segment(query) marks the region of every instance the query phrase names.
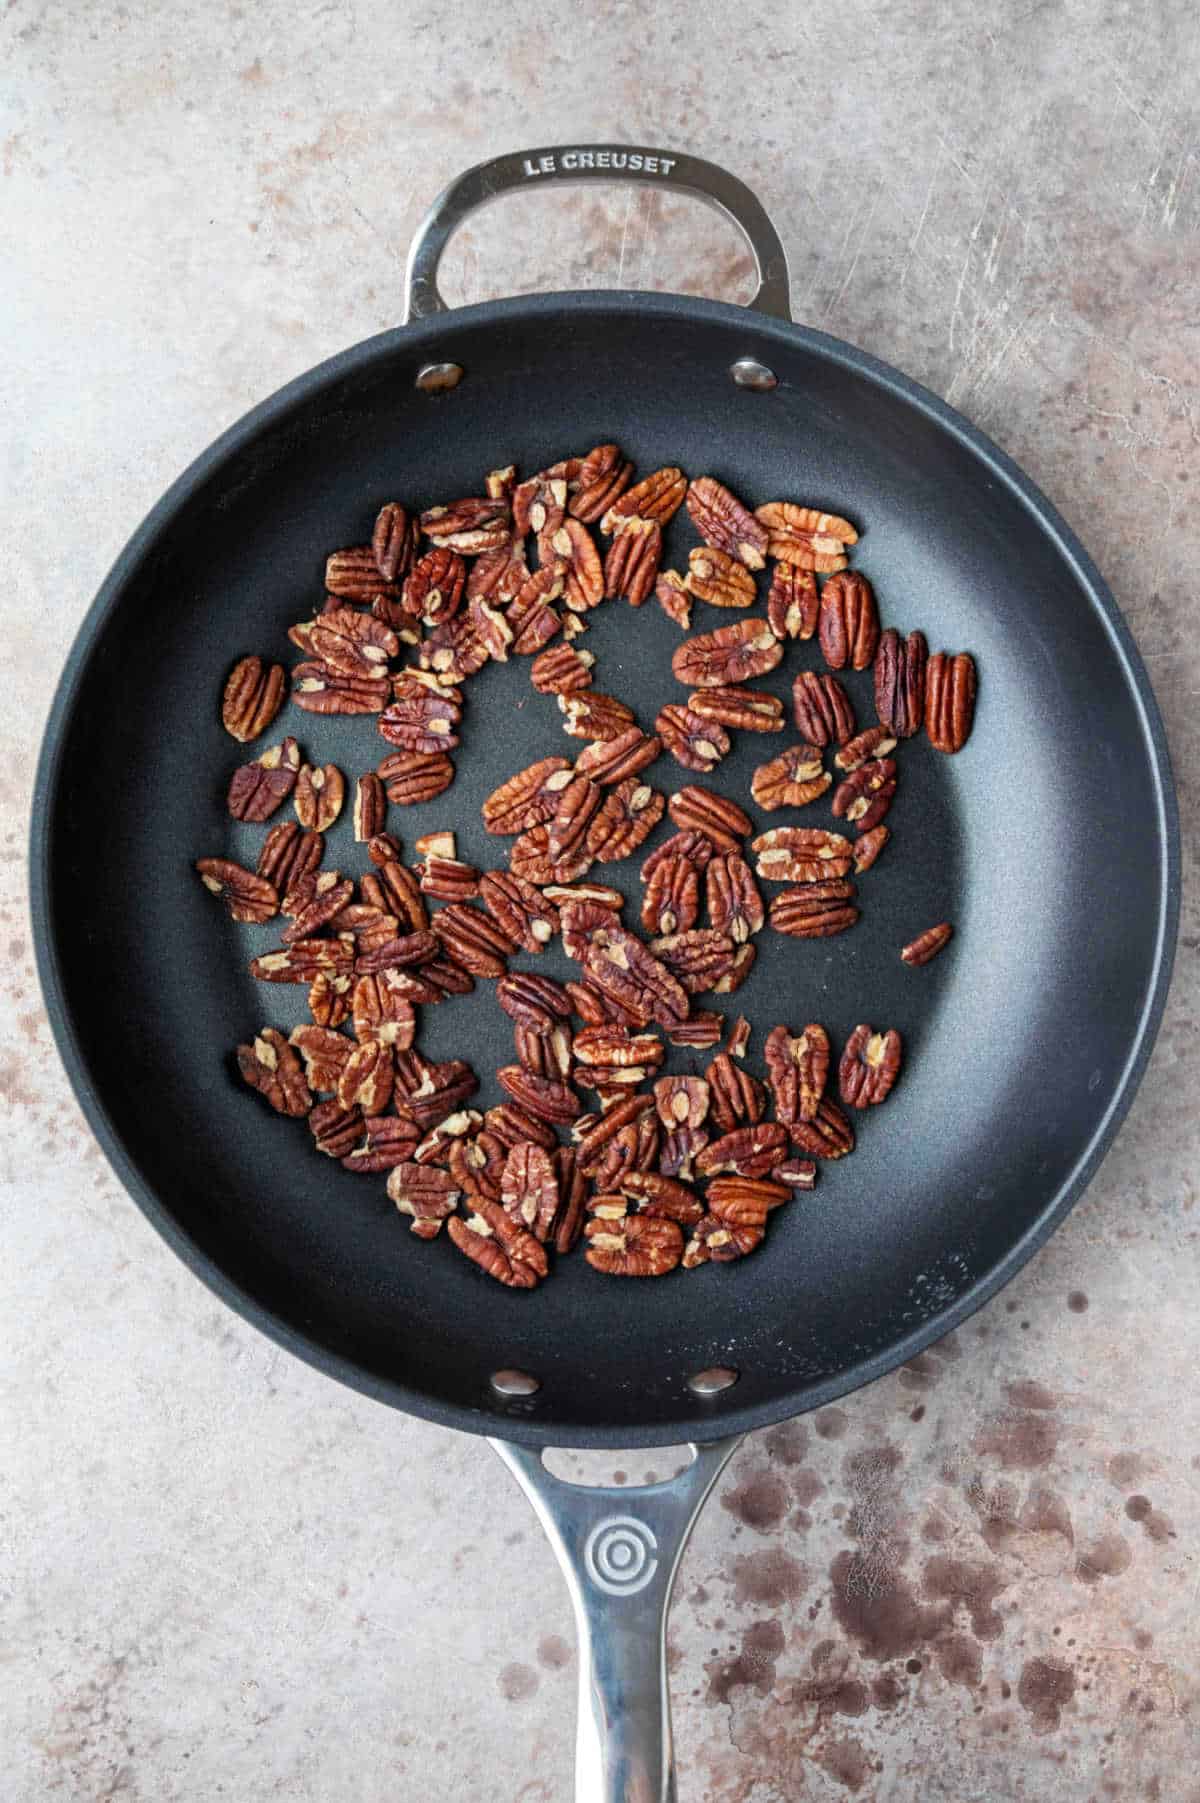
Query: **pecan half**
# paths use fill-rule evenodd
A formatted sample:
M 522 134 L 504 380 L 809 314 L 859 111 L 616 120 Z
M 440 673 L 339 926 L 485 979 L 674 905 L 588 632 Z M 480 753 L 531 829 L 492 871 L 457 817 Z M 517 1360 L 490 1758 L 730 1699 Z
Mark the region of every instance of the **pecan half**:
M 402 1099 L 406 1110 L 424 1134 L 457 1109 L 478 1088 L 478 1080 L 471 1066 L 460 1060 L 449 1060 L 438 1063 L 427 1061 L 413 1050 L 395 1052 L 395 1086 L 398 1097 Z
M 394 584 L 405 575 L 413 560 L 417 541 L 416 523 L 398 502 L 384 504 L 377 515 L 372 536 L 372 552 L 378 572 L 387 584 Z
M 619 531 L 625 521 L 636 518 L 663 526 L 667 524 L 684 500 L 688 485 L 680 470 L 672 467 L 665 467 L 655 471 L 624 492 L 604 513 L 600 521 L 601 532 L 612 533 Z
M 324 582 L 329 594 L 343 601 L 371 603 L 378 594 L 390 595 L 396 592 L 396 582 L 383 576 L 377 562 L 373 545 L 362 545 L 332 552 L 326 560 Z
M 573 1036 L 572 1050 L 581 1067 L 605 1072 L 599 1083 L 638 1083 L 661 1065 L 665 1056 L 665 1048 L 656 1033 L 632 1033 L 628 1027 L 607 1024 L 583 1028 Z M 580 1069 L 578 1080 L 584 1082 L 584 1070 Z M 620 1076 L 621 1072 L 637 1074 L 633 1076 Z
M 357 1108 L 347 1112 L 335 1098 L 333 1102 L 319 1105 L 310 1119 L 310 1124 L 321 1109 L 337 1110 L 337 1119 L 331 1114 L 323 1135 L 331 1141 L 329 1148 L 331 1155 L 340 1156 L 343 1167 L 350 1171 L 363 1174 L 388 1172 L 412 1160 L 419 1141 L 419 1130 L 412 1120 L 392 1115 L 377 1115 L 364 1120 Z M 349 1124 L 352 1120 L 358 1123 L 354 1137 L 348 1146 Z M 334 1150 L 333 1141 L 345 1148 L 341 1153 Z
M 516 486 L 512 498 L 512 523 L 515 534 L 522 539 L 531 532 L 540 537 L 544 533 L 552 534 L 564 520 L 568 496 L 567 465 L 560 463 L 539 473 Z
M 353 986 L 352 1007 L 353 1028 L 357 1039 L 361 1042 L 374 1039 L 400 1050 L 408 1050 L 412 1045 L 415 1032 L 415 1016 L 400 969 L 390 968 L 358 977 Z
M 694 1269 L 710 1261 L 729 1262 L 747 1255 L 757 1249 L 764 1237 L 764 1228 L 756 1226 L 731 1226 L 715 1215 L 708 1214 L 696 1225 L 688 1242 L 681 1262 L 685 1270 Z
M 467 577 L 466 592 L 467 601 L 484 600 L 496 607 L 506 607 L 515 599 L 531 575 L 522 553 L 515 546 L 507 544 L 491 552 L 486 553 L 474 561 Z
M 660 864 L 676 857 L 686 858 L 702 871 L 718 849 L 705 832 L 694 829 L 687 829 L 675 833 L 651 852 L 643 862 L 640 873 L 643 883 L 648 882 Z
M 252 959 L 248 968 L 256 980 L 289 984 L 310 984 L 320 972 L 349 973 L 354 963 L 353 940 L 348 934 L 345 938 L 304 940 Z
M 772 882 L 813 883 L 846 876 L 852 865 L 852 845 L 843 835 L 818 829 L 780 827 L 769 830 L 754 840 L 751 847 L 756 856 L 756 869 L 759 876 Z
M 625 1127 L 654 1110 L 653 1096 L 638 1093 L 618 1100 L 600 1116 L 576 1120 L 572 1128 L 572 1138 L 576 1144 L 579 1169 L 586 1175 L 594 1168 L 607 1144 Z
M 817 1171 L 816 1163 L 812 1160 L 791 1156 L 774 1167 L 771 1176 L 776 1183 L 783 1185 L 794 1191 L 810 1191 L 815 1188 Z
M 747 1016 L 739 1015 L 730 1030 L 725 1049 L 731 1058 L 744 1058 L 749 1045 L 752 1028 Z
M 434 899 L 447 902 L 466 901 L 479 895 L 480 874 L 476 868 L 465 861 L 452 857 L 427 855 L 420 867 L 420 884 L 422 893 Z
M 653 1090 L 657 1112 L 664 1129 L 671 1133 L 681 1128 L 698 1129 L 703 1125 L 708 1115 L 710 1102 L 709 1085 L 705 1079 L 691 1076 L 669 1076 L 657 1080 Z
M 670 969 L 633 934 L 615 924 L 594 935 L 585 950 L 584 964 L 587 974 L 600 989 L 645 1022 L 655 1020 L 667 1027 L 688 1017 L 689 1007 L 687 993 Z
M 519 1064 L 500 1067 L 496 1074 L 498 1083 L 519 1107 L 536 1118 L 552 1124 L 566 1124 L 576 1120 L 584 1110 L 576 1091 L 564 1081 L 536 1076 Z
M 365 844 L 382 831 L 386 820 L 387 800 L 383 782 L 379 776 L 372 772 L 359 776 L 356 781 L 353 808 L 353 829 L 356 842 Z
M 338 871 L 326 871 L 302 880 L 289 890 L 281 904 L 281 912 L 292 917 L 292 923 L 281 935 L 284 944 L 289 945 L 315 936 L 335 918 L 352 900 L 354 888 L 352 879 L 341 879 Z
M 655 730 L 667 751 L 682 767 L 701 772 L 711 771 L 731 748 L 730 737 L 716 720 L 702 717 L 681 704 L 666 704 L 655 719 Z
M 308 1002 L 309 1011 L 315 1023 L 322 1026 L 334 1028 L 342 1024 L 349 1016 L 351 1004 L 350 1000 L 353 980 L 349 974 L 334 974 L 322 972 L 315 977 L 309 989 Z
M 587 1243 L 585 1258 L 593 1268 L 606 1274 L 630 1277 L 656 1277 L 666 1274 L 677 1267 L 683 1255 L 683 1233 L 674 1220 L 640 1214 L 615 1221 L 596 1219 L 589 1221 L 585 1229 Z
M 295 739 L 287 738 L 277 745 L 269 748 L 258 758 L 236 770 L 231 780 L 227 797 L 228 812 L 235 820 L 256 823 L 264 822 L 290 795 L 296 782 L 300 763 L 299 747 Z
M 612 786 L 588 828 L 586 846 L 588 857 L 602 863 L 624 860 L 637 850 L 661 820 L 664 809 L 664 796 L 650 786 L 630 777 Z
M 365 1118 L 383 1113 L 392 1097 L 394 1079 L 393 1048 L 375 1038 L 358 1042 L 353 1048 L 340 1074 L 337 1091 L 338 1099 L 344 1109 L 359 1107 Z
M 626 733 L 636 723 L 632 710 L 615 698 L 595 691 L 585 692 L 558 696 L 558 705 L 564 717 L 563 728 L 570 736 L 593 741 L 613 740 Z
M 728 970 L 712 986 L 714 994 L 731 994 L 737 991 L 747 979 L 757 956 L 757 950 L 753 942 L 748 941 L 734 947 L 732 958 Z
M 516 949 L 514 943 L 495 921 L 482 910 L 468 903 L 453 903 L 439 910 L 432 918 L 432 928 L 446 954 L 475 977 L 502 978 L 507 972 L 507 957 Z
M 496 1001 L 514 1022 L 532 1031 L 551 1033 L 558 1023 L 569 1019 L 572 1009 L 569 995 L 562 985 L 551 979 L 531 973 L 511 972 L 497 984 Z
M 894 1028 L 878 1034 L 870 1024 L 858 1024 L 846 1043 L 838 1068 L 839 1093 L 843 1104 L 860 1109 L 883 1102 L 891 1090 L 899 1074 L 902 1060 L 902 1043 L 900 1034 Z
M 450 548 L 464 555 L 476 555 L 504 546 L 511 538 L 510 507 L 504 498 L 473 497 L 426 510 L 420 517 L 421 531 L 433 545 Z
M 239 922 L 262 923 L 274 917 L 279 909 L 279 896 L 273 885 L 263 877 L 247 870 L 232 860 L 204 858 L 196 861 L 194 867 L 206 889 L 224 901 L 231 918 Z
M 779 1123 L 761 1121 L 752 1125 L 737 1127 L 709 1143 L 696 1157 L 696 1169 L 703 1176 L 714 1176 L 725 1171 L 743 1178 L 763 1178 L 785 1156 L 789 1143 L 789 1135 L 786 1127 Z
M 566 1082 L 572 1075 L 571 1040 L 566 1028 L 560 1025 L 547 1034 L 519 1026 L 514 1028 L 514 1046 L 519 1064 L 533 1076 Z
M 395 633 L 372 615 L 359 612 L 352 608 L 338 608 L 319 615 L 313 622 L 308 635 L 308 647 L 313 657 L 331 670 L 351 678 L 375 679 L 386 670 L 388 661 L 399 654 L 400 645 Z
M 526 951 L 535 954 L 543 951 L 558 931 L 559 923 L 557 907 L 534 886 L 509 872 L 491 871 L 483 873 L 479 882 L 479 896 L 488 911 L 509 937 Z
M 730 1226 L 764 1226 L 769 1213 L 791 1199 L 790 1188 L 782 1183 L 768 1178 L 754 1178 L 733 1175 L 715 1178 L 708 1186 L 705 1195 L 709 1211 Z
M 768 920 L 775 930 L 789 937 L 810 938 L 833 936 L 853 926 L 859 918 L 859 910 L 849 902 L 855 887 L 841 880 L 808 882 L 802 887 L 785 890 L 771 899 Z
M 954 754 L 961 750 L 969 736 L 973 722 L 976 691 L 976 673 L 973 659 L 966 653 L 954 655 L 939 651 L 929 659 L 926 674 L 925 727 L 931 744 L 942 753 Z
M 575 769 L 578 774 L 587 775 L 602 786 L 612 786 L 638 774 L 655 761 L 662 751 L 662 741 L 655 735 L 646 735 L 636 725 L 609 740 L 599 740 L 587 745 L 575 761 Z
M 693 479 L 687 490 L 686 505 L 696 529 L 707 545 L 718 549 L 741 562 L 749 570 L 762 569 L 765 564 L 768 539 L 767 527 L 726 487 L 710 475 Z
M 365 897 L 388 909 L 399 918 L 409 932 L 424 932 L 429 926 L 428 911 L 421 894 L 417 877 L 396 858 L 389 858 L 379 864 L 374 875 L 365 875 L 361 880 L 360 886 Z M 378 840 L 370 842 L 376 846 Z
M 646 886 L 641 912 L 641 922 L 644 929 L 651 934 L 670 934 L 691 929 L 699 917 L 699 889 L 700 873 L 695 864 L 685 857 L 676 857 L 659 862 Z
M 297 881 L 316 870 L 323 858 L 324 840 L 319 832 L 302 831 L 293 822 L 282 822 L 270 829 L 263 843 L 256 866 L 257 874 L 266 879 L 281 896 Z
M 596 934 L 619 924 L 618 918 L 624 899 L 615 891 L 602 891 L 593 900 L 582 888 L 569 899 L 559 901 L 563 948 L 568 956 L 579 961 L 583 959 L 587 948 Z M 608 900 L 609 896 L 617 896 L 615 901 Z
M 812 1121 L 793 1123 L 789 1129 L 792 1144 L 797 1150 L 817 1159 L 833 1160 L 847 1155 L 854 1150 L 855 1138 L 853 1128 L 844 1113 L 832 1099 L 827 1096 L 820 1103 Z
M 402 970 L 427 964 L 439 955 L 439 940 L 430 930 L 418 930 L 395 938 L 358 956 L 356 960 L 357 974 L 372 974 L 385 970 Z
M 700 1200 L 687 1184 L 655 1170 L 629 1170 L 622 1174 L 617 1185 L 620 1194 L 638 1204 L 640 1214 L 647 1217 L 671 1219 L 683 1226 L 690 1226 L 700 1219 L 704 1211 Z
M 639 1025 L 638 1017 L 630 1015 L 585 978 L 581 983 L 568 982 L 565 987 L 571 999 L 573 1012 L 588 1025 L 598 1025 L 620 1023 Z
M 705 1072 L 710 1094 L 710 1108 L 713 1124 L 725 1134 L 742 1124 L 754 1125 L 762 1120 L 766 1110 L 767 1092 L 763 1084 L 733 1060 L 729 1052 L 721 1052 L 712 1061 Z
M 857 671 L 867 668 L 873 661 L 879 640 L 879 617 L 873 590 L 865 577 L 854 572 L 847 572 L 831 577 L 822 590 L 820 604 L 819 637 L 823 654 L 830 669 L 841 669 L 848 664 Z
M 854 527 L 843 518 L 790 502 L 770 502 L 755 510 L 755 517 L 768 530 L 768 553 L 779 561 L 822 572 L 839 571 L 846 567 L 845 547 L 857 542 L 858 535 Z
M 490 794 L 482 804 L 482 818 L 487 832 L 498 835 L 518 834 L 553 818 L 557 810 L 561 793 L 574 776 L 569 760 L 561 757 L 549 757 L 540 760 L 514 775 Z
M 274 1028 L 264 1027 L 251 1043 L 238 1046 L 236 1055 L 240 1073 L 246 1084 L 260 1093 L 278 1113 L 294 1117 L 306 1115 L 314 1104 L 297 1055 L 281 1033 Z
M 329 1100 L 316 1105 L 309 1114 L 307 1123 L 317 1151 L 327 1156 L 344 1160 L 363 1137 L 364 1124 L 359 1110 L 344 1110 L 334 1096 Z
M 677 680 L 690 687 L 707 688 L 740 684 L 763 674 L 777 666 L 783 655 L 783 646 L 766 621 L 746 617 L 709 632 L 693 636 L 678 646 L 672 656 L 672 670 Z
M 918 967 L 930 962 L 945 946 L 953 935 L 953 926 L 948 922 L 942 922 L 925 930 L 902 949 L 900 954 L 902 961 L 911 966 Z
M 710 924 L 718 933 L 727 934 L 737 946 L 763 927 L 765 915 L 762 899 L 749 867 L 738 853 L 727 853 L 710 860 L 705 873 L 706 903 Z
M 385 673 L 376 677 L 351 677 L 330 669 L 322 663 L 312 661 L 297 664 L 292 671 L 292 698 L 302 710 L 320 715 L 360 715 L 380 712 L 388 703 L 392 685 Z
M 731 968 L 734 951 L 733 941 L 729 935 L 712 928 L 695 928 L 662 936 L 651 941 L 651 951 L 676 978 L 689 995 L 716 988 Z
M 686 582 L 687 591 L 700 600 L 716 607 L 741 609 L 753 605 L 756 598 L 755 579 L 744 563 L 720 550 L 706 546 L 694 547 L 689 554 L 689 572 Z
M 728 728 L 768 733 L 778 732 L 783 726 L 783 702 L 766 692 L 743 687 L 719 687 L 699 690 L 688 696 L 687 708 L 706 719 L 716 721 Z
M 751 779 L 751 793 L 758 805 L 767 811 L 774 811 L 782 807 L 797 808 L 810 804 L 826 791 L 832 783 L 832 776 L 823 769 L 821 747 L 806 743 L 801 743 L 790 747 L 774 759 L 756 768 Z
M 655 586 L 655 597 L 664 614 L 683 630 L 688 631 L 691 623 L 691 598 L 683 577 L 675 569 L 660 570 Z
M 919 732 L 924 721 L 928 654 L 927 642 L 921 631 L 911 632 L 904 641 L 896 629 L 890 628 L 880 635 L 874 666 L 874 684 L 876 712 L 883 727 L 897 736 L 907 738 Z
M 560 1256 L 569 1253 L 577 1243 L 583 1231 L 587 1196 L 587 1182 L 578 1170 L 575 1149 L 568 1147 L 559 1147 L 551 1155 L 559 1196 L 559 1211 L 554 1231 L 554 1249 Z
M 546 1276 L 549 1267 L 545 1250 L 533 1236 L 510 1220 L 500 1205 L 479 1197 L 474 1202 L 474 1212 L 465 1219 L 456 1215 L 450 1217 L 447 1231 L 457 1248 L 494 1279 L 508 1287 L 530 1289 Z
M 881 756 L 859 766 L 838 785 L 831 802 L 831 810 L 835 818 L 843 818 L 856 824 L 860 832 L 873 830 L 890 808 L 897 785 L 895 760 Z
M 396 682 L 394 700 L 381 714 L 377 723 L 379 733 L 389 743 L 402 750 L 430 754 L 448 751 L 460 744 L 456 728 L 461 718 L 461 707 L 454 698 L 456 690 L 439 690 L 412 678 L 400 677 Z
M 239 742 L 247 742 L 257 737 L 270 725 L 283 701 L 286 689 L 286 675 L 281 665 L 264 663 L 259 657 L 252 655 L 243 658 L 235 665 L 225 684 L 222 703 L 222 721 L 226 731 Z
M 841 747 L 834 757 L 834 763 L 840 769 L 848 773 L 855 771 L 870 760 L 887 758 L 897 745 L 896 735 L 888 728 L 879 725 L 865 729 Z
M 488 646 L 480 636 L 469 614 L 460 613 L 450 618 L 443 618 L 421 643 L 418 658 L 419 668 L 450 682 L 461 682 L 477 672 L 490 660 Z M 516 626 L 510 615 L 510 625 Z
M 528 829 L 519 835 L 510 848 L 509 857 L 513 874 L 530 883 L 540 886 L 554 882 L 570 884 L 585 874 L 591 863 L 591 857 L 584 852 L 563 860 L 554 860 L 549 849 L 550 825 L 543 823 Z
M 449 1170 L 461 1188 L 471 1196 L 496 1201 L 500 1198 L 502 1176 L 508 1149 L 504 1142 L 486 1129 L 472 1135 L 456 1139 L 449 1150 Z
M 411 1219 L 411 1231 L 419 1237 L 428 1239 L 436 1236 L 443 1222 L 453 1214 L 462 1192 L 451 1173 L 427 1164 L 412 1161 L 397 1163 L 390 1171 L 386 1186 L 388 1195 L 401 1213 Z
M 399 806 L 419 805 L 435 798 L 446 790 L 454 780 L 455 767 L 451 758 L 443 752 L 428 753 L 405 751 L 387 755 L 377 767 L 377 775 L 385 782 L 388 801 Z
M 854 871 L 858 875 L 870 868 L 878 858 L 890 837 L 890 831 L 886 826 L 878 825 L 859 835 L 854 850 Z
M 586 523 L 594 523 L 608 511 L 628 486 L 632 478 L 633 465 L 624 458 L 616 444 L 604 444 L 596 447 L 581 460 L 575 482 L 575 489 L 569 504 L 569 512 L 575 518 Z
M 546 1243 L 552 1235 L 559 1206 L 558 1182 L 550 1156 L 542 1147 L 519 1141 L 508 1150 L 501 1182 L 501 1205 L 510 1218 L 531 1232 L 539 1242 Z
M 544 562 L 556 561 L 562 577 L 564 606 L 573 614 L 583 614 L 598 606 L 606 594 L 605 566 L 586 526 L 571 518 L 561 523 L 557 529 L 538 540 Z
M 342 1073 L 354 1047 L 353 1042 L 340 1033 L 318 1025 L 305 1023 L 295 1028 L 289 1037 L 289 1042 L 299 1053 L 304 1063 L 307 1082 L 314 1092 L 331 1094 L 338 1089 Z
M 779 638 L 786 640 L 810 640 L 816 631 L 819 614 L 819 597 L 816 579 L 812 572 L 784 562 L 776 562 L 767 601 L 767 621 Z
M 530 669 L 530 679 L 537 693 L 572 694 L 591 686 L 591 671 L 595 661 L 592 653 L 564 644 L 543 651 L 534 659 Z
M 739 852 L 742 840 L 752 832 L 752 822 L 742 809 L 729 799 L 698 785 L 686 785 L 671 795 L 668 804 L 668 813 L 680 831 L 701 831 L 720 851 Z
M 491 471 L 485 478 L 485 492 L 488 497 L 495 500 L 504 500 L 511 506 L 516 485 L 517 465 L 511 464 Z
M 333 764 L 314 766 L 305 764 L 300 767 L 296 780 L 293 802 L 298 821 L 302 827 L 322 833 L 333 825 L 339 815 L 344 802 L 345 784 L 340 770 Z
M 548 851 L 556 862 L 566 860 L 580 852 L 586 841 L 590 823 L 605 801 L 604 791 L 586 776 L 575 776 L 560 793 L 557 811 L 549 824 Z
M 659 1170 L 663 1175 L 688 1182 L 694 1178 L 694 1159 L 708 1142 L 709 1135 L 702 1128 L 676 1127 L 665 1133 L 662 1142 L 659 1160 Z
M 764 1053 L 777 1118 L 787 1126 L 813 1120 L 825 1091 L 830 1059 L 829 1037 L 820 1023 L 809 1023 L 798 1036 L 793 1036 L 785 1025 L 776 1026 L 766 1038 Z
M 564 577 L 556 566 L 543 566 L 529 577 L 510 606 L 507 617 L 514 635 L 511 648 L 516 655 L 535 655 L 562 629 L 562 619 L 553 604 L 563 593 Z
M 507 1101 L 488 1110 L 485 1116 L 485 1127 L 506 1149 L 520 1140 L 536 1144 L 552 1152 L 558 1142 L 553 1128 L 512 1101 Z
M 693 1010 L 688 1020 L 668 1030 L 668 1039 L 673 1046 L 706 1049 L 718 1043 L 722 1035 L 724 1023 L 722 1015 L 714 1010 Z
M 831 742 L 841 745 L 851 738 L 855 730 L 853 709 L 844 689 L 836 677 L 806 671 L 798 673 L 793 684 L 793 709 L 796 726 L 806 740 L 823 747 Z

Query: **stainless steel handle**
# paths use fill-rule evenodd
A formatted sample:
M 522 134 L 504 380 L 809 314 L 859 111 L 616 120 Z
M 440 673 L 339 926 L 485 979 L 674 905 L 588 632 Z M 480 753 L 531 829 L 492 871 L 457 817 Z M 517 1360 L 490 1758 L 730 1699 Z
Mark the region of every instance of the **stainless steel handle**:
M 791 319 L 787 262 L 780 238 L 760 201 L 743 182 L 716 164 L 681 152 L 619 144 L 561 146 L 509 153 L 468 169 L 441 192 L 419 227 L 409 252 L 405 275 L 405 322 L 427 318 L 449 309 L 437 286 L 438 265 L 451 236 L 472 212 L 509 191 L 550 182 L 606 181 L 646 183 L 693 195 L 715 206 L 739 227 L 748 241 L 757 267 L 759 286 L 748 306 L 786 320 Z
M 676 1796 L 665 1651 L 666 1616 L 680 1558 L 703 1503 L 741 1439 L 737 1436 L 690 1448 L 694 1458 L 686 1470 L 670 1480 L 638 1489 L 577 1485 L 562 1481 L 546 1469 L 538 1452 L 495 1438 L 490 1442 L 528 1496 L 556 1553 L 568 1587 L 577 1626 L 579 1653 L 576 1803 L 675 1803 Z

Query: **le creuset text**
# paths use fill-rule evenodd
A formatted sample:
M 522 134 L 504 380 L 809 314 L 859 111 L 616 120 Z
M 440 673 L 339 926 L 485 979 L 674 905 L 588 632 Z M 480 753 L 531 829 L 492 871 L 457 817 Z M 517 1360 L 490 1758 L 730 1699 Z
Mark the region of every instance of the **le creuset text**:
M 574 149 L 555 153 L 549 153 L 523 160 L 522 171 L 525 178 L 571 171 L 611 168 L 624 171 L 668 174 L 676 165 L 676 159 L 664 156 L 637 152 Z

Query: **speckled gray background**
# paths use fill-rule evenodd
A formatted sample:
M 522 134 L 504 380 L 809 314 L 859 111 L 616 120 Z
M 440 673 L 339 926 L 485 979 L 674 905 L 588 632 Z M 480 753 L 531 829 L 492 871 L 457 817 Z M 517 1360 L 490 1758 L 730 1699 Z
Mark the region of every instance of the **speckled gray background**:
M 555 1803 L 569 1795 L 574 1674 L 566 1595 L 525 1502 L 482 1445 L 386 1412 L 300 1367 L 224 1311 L 160 1244 L 109 1174 L 66 1091 L 33 978 L 23 887 L 26 804 L 40 724 L 75 625 L 114 554 L 172 475 L 249 404 L 320 358 L 397 320 L 402 255 L 424 204 L 459 167 L 501 149 L 586 135 L 677 144 L 724 162 L 759 189 L 789 246 L 795 315 L 869 348 L 948 397 L 1019 459 L 1082 533 L 1124 606 L 1155 679 L 1178 769 L 1189 865 L 1200 796 L 1196 608 L 1200 310 L 1200 33 L 1189 1 L 976 8 L 917 0 L 789 6 L 449 6 L 10 3 L 0 21 L 0 382 L 5 479 L 0 788 L 0 936 L 8 948 L 9 1030 L 1 1047 L 0 1736 L 10 1803 L 483 1798 L 489 1803 Z M 1143 1092 L 1089 1197 L 1012 1288 L 938 1350 L 823 1416 L 749 1440 L 719 1488 L 685 1559 L 671 1637 L 682 1803 L 791 1803 L 791 1799 L 1200 1799 L 1196 1170 L 1200 1125 L 1195 902 L 1188 897 L 1173 998 Z M 462 234 L 446 286 L 458 299 L 556 285 L 648 284 L 744 297 L 748 267 L 733 234 L 684 202 L 598 191 L 515 200 Z M 662 1459 L 624 1461 L 630 1483 Z

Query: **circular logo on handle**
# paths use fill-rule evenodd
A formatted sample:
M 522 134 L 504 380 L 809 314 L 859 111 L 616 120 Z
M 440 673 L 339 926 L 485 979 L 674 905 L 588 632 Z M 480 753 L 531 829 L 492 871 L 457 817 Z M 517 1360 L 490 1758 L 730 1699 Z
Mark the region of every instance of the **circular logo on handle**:
M 657 1540 L 649 1527 L 630 1516 L 612 1516 L 598 1522 L 588 1535 L 584 1548 L 584 1562 L 589 1577 L 598 1588 L 610 1595 L 625 1596 L 636 1594 L 650 1582 L 657 1569 Z

